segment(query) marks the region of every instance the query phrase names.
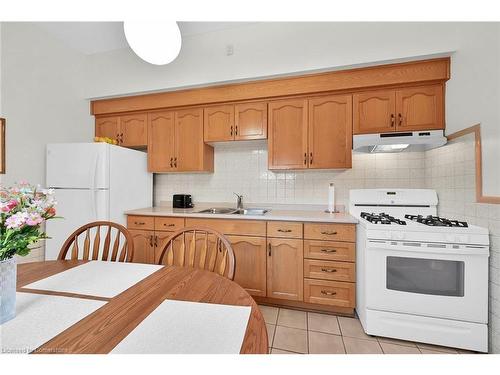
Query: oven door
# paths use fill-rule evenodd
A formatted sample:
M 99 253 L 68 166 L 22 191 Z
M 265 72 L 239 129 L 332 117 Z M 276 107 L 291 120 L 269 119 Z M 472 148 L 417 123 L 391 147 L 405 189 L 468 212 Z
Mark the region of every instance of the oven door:
M 368 309 L 388 311 L 482 323 L 487 323 L 488 316 L 488 255 L 483 251 L 465 246 L 441 245 L 446 247 L 442 248 L 431 247 L 437 245 L 409 242 L 368 240 L 366 251 L 366 300 Z

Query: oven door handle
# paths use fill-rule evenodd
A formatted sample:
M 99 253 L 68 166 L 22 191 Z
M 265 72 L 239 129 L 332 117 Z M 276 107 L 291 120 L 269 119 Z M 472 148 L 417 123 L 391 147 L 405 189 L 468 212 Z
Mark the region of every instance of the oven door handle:
M 420 246 L 414 246 L 419 242 L 405 241 L 395 241 L 373 240 L 367 240 L 367 251 L 389 251 L 402 252 L 406 253 L 410 256 L 417 254 L 434 254 L 437 259 L 444 259 L 438 257 L 447 256 L 451 256 L 476 255 L 476 256 L 489 254 L 489 246 L 441 243 L 420 243 Z M 457 249 L 453 247 L 457 245 Z

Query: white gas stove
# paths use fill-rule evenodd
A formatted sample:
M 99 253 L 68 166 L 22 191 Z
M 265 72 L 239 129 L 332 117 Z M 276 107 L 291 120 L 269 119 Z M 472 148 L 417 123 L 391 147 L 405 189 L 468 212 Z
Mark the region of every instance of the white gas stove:
M 488 312 L 488 268 L 489 246 L 488 230 L 451 218 L 437 218 L 437 195 L 434 190 L 422 189 L 366 189 L 350 191 L 350 213 L 359 219 L 357 231 L 357 311 L 364 329 L 368 334 L 429 343 L 486 352 L 488 340 L 487 332 Z

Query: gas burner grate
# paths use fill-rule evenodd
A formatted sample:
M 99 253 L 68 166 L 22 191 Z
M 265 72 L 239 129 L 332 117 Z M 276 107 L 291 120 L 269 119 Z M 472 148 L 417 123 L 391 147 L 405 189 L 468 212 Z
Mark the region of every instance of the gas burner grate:
M 361 215 L 361 218 L 365 219 L 371 223 L 376 224 L 384 224 L 389 225 L 393 223 L 400 225 L 406 225 L 406 221 L 398 219 L 385 213 L 381 213 L 377 214 L 373 213 L 361 212 L 360 217 Z
M 405 214 L 405 218 L 425 225 L 432 226 L 456 227 L 468 227 L 468 223 L 464 221 L 452 220 L 436 216 L 429 215 L 427 216 L 417 215 L 413 215 Z

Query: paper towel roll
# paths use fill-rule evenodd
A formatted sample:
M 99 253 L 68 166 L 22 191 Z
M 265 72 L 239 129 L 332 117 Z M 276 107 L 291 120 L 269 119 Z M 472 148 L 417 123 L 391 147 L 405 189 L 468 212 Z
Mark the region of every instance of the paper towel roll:
M 328 197 L 328 211 L 330 212 L 334 212 L 335 210 L 335 188 L 333 183 L 331 183 L 329 184 Z

